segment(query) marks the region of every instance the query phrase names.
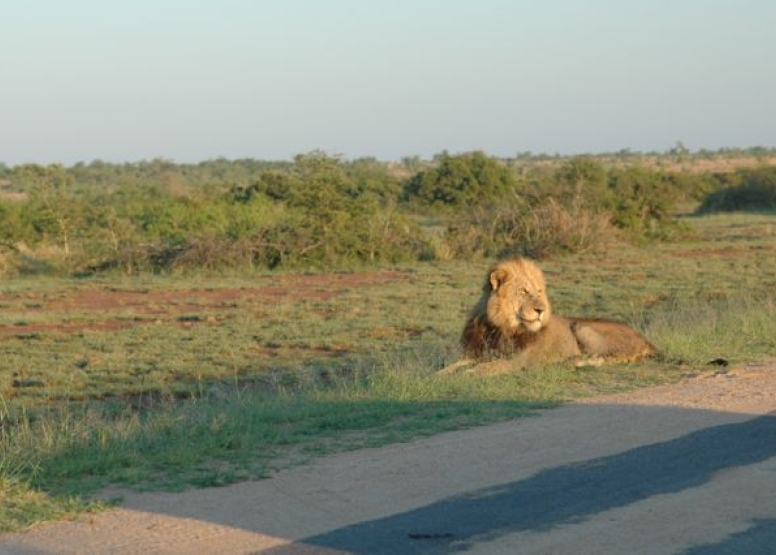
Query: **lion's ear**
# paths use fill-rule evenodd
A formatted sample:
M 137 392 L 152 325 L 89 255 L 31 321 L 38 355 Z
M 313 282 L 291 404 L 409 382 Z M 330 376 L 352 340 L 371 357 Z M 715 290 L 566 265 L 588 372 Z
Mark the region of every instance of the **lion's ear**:
M 492 291 L 497 291 L 500 286 L 504 284 L 508 277 L 510 273 L 502 267 L 491 272 L 490 277 L 490 282 Z

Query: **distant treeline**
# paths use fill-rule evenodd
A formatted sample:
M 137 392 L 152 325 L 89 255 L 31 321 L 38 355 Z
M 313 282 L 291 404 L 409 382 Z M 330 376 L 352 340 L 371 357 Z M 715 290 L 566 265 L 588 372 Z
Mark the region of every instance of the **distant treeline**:
M 726 209 L 776 209 L 776 169 L 766 166 L 776 150 L 755 148 L 737 152 L 691 153 L 680 145 L 661 156 L 633 154 L 626 150 L 612 155 L 565 158 L 522 155 L 510 160 L 496 159 L 479 152 L 452 155 L 445 152 L 428 161 L 411 156 L 395 164 L 370 159 L 346 160 L 320 152 L 307 153 L 287 162 L 218 159 L 196 164 L 178 164 L 163 160 L 118 164 L 96 162 L 71 166 L 27 164 L 9 167 L 0 164 L 0 271 L 6 274 L 124 272 L 165 272 L 245 268 L 306 267 L 330 268 L 381 263 L 496 256 L 519 252 L 537 257 L 597 249 L 617 241 L 670 240 L 683 232 L 674 217 L 678 208 L 699 205 L 703 211 Z M 721 169 L 698 170 L 697 160 L 726 160 L 755 159 L 754 167 L 740 169 L 723 164 Z

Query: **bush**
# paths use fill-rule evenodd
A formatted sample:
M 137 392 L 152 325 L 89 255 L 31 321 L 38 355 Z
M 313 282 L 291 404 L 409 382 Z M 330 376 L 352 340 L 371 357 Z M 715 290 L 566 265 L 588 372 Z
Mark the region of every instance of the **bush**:
M 632 167 L 621 170 L 612 170 L 609 175 L 609 188 L 611 192 L 611 208 L 613 225 L 628 231 L 637 238 L 653 238 L 661 236 L 667 227 L 671 227 L 673 221 L 671 214 L 676 201 L 675 190 L 662 174 L 638 167 Z
M 669 174 L 638 167 L 608 169 L 595 158 L 585 156 L 520 167 L 519 180 L 511 167 L 480 152 L 457 155 L 441 154 L 432 162 L 408 161 L 416 173 L 402 184 L 396 167 L 367 158 L 346 162 L 318 151 L 281 163 L 215 160 L 197 165 L 177 165 L 165 160 L 119 165 L 96 162 L 67 169 L 60 166 L 23 165 L 7 171 L 2 187 L 23 195 L 0 199 L 0 271 L 10 273 L 44 268 L 73 273 L 102 270 L 173 272 L 199 268 L 310 266 L 319 268 L 417 260 L 523 253 L 539 257 L 588 251 L 608 243 L 620 227 L 633 239 L 665 238 L 675 225 L 670 215 L 676 202 L 689 200 L 726 179 L 737 187 L 746 176 L 752 190 L 736 189 L 736 197 L 762 208 L 773 200 L 772 174 L 732 174 L 697 177 L 689 173 Z
M 516 188 L 517 182 L 511 170 L 494 159 L 488 157 L 480 151 L 474 153 L 452 156 L 446 153 L 441 156 L 439 164 L 435 168 L 419 172 L 407 182 L 404 193 L 404 200 L 423 206 L 450 207 L 469 207 L 474 204 L 496 201 Z
M 736 184 L 715 191 L 706 196 L 697 212 L 701 214 L 722 211 L 771 211 L 776 210 L 776 168 L 765 167 L 756 169 L 740 170 L 736 175 Z
M 564 206 L 552 198 L 547 198 L 521 220 L 521 243 L 517 245 L 517 253 L 539 258 L 562 254 L 575 254 L 598 250 L 611 243 L 617 234 L 611 223 L 609 214 L 605 212 L 597 212 L 582 206 L 570 209 Z
M 516 197 L 499 205 L 481 206 L 472 210 L 448 228 L 445 237 L 449 252 L 456 258 L 467 258 L 474 256 L 499 257 L 518 254 L 540 259 L 555 255 L 587 252 L 608 245 L 616 236 L 616 231 L 611 224 L 609 215 L 604 212 L 596 212 L 579 202 L 572 202 L 570 207 L 565 206 L 552 196 L 533 201 Z
M 452 257 L 462 258 L 478 255 L 490 257 L 508 254 L 523 254 L 538 258 L 564 254 L 576 254 L 603 248 L 622 235 L 618 228 L 635 240 L 667 238 L 677 225 L 670 215 L 677 198 L 686 194 L 673 186 L 674 180 L 660 173 L 637 167 L 607 170 L 599 163 L 588 157 L 575 157 L 564 163 L 552 173 L 540 175 L 519 195 L 514 188 L 510 194 L 502 194 L 495 203 L 471 203 L 449 226 L 445 236 L 446 252 Z
M 282 253 L 279 247 L 265 242 L 258 238 L 254 240 L 232 240 L 221 237 L 191 238 L 179 243 L 168 241 L 160 241 L 156 243 L 131 247 L 121 250 L 114 259 L 105 261 L 101 267 L 96 269 L 118 268 L 130 274 L 142 271 L 150 271 L 158 273 L 176 273 L 203 269 L 211 271 L 220 271 L 229 269 L 258 267 L 273 268 L 282 262 Z
M 660 173 L 643 167 L 635 166 L 607 169 L 602 164 L 587 156 L 580 156 L 563 163 L 555 172 L 532 183 L 530 194 L 538 203 L 549 198 L 554 199 L 565 212 L 575 217 L 582 215 L 590 216 L 607 215 L 614 226 L 626 231 L 633 237 L 639 239 L 664 237 L 674 224 L 671 214 L 677 202 L 686 199 L 689 193 L 677 186 L 678 178 L 673 175 Z
M 288 178 L 285 203 L 296 216 L 294 228 L 286 230 L 284 243 L 289 247 L 283 259 L 289 262 L 324 266 L 352 262 L 364 263 L 416 259 L 425 248 L 419 230 L 407 217 L 396 210 L 395 200 L 383 196 L 384 192 L 378 192 L 371 181 L 360 181 L 348 174 L 347 167 L 337 159 L 316 152 L 296 157 L 294 170 Z

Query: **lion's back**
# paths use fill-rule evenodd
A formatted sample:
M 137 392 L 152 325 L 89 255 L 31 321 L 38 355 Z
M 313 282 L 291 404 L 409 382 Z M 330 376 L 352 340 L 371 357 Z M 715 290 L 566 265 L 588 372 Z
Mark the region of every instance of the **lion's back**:
M 638 332 L 626 324 L 611 320 L 587 318 L 576 318 L 571 320 L 571 329 L 584 354 L 598 356 L 614 360 L 627 361 L 636 360 L 656 354 L 658 350 Z

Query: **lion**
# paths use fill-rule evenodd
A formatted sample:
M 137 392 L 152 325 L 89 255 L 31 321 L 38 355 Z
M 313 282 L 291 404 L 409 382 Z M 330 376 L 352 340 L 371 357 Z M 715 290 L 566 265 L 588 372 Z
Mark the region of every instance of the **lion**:
M 449 374 L 460 370 L 485 375 L 501 374 L 514 370 L 558 362 L 573 361 L 579 366 L 618 362 L 630 362 L 654 355 L 658 350 L 635 330 L 623 323 L 611 320 L 588 318 L 570 318 L 552 314 L 543 274 L 539 267 L 530 259 L 519 257 L 495 263 L 489 270 L 483 288 L 483 294 L 471 311 L 466 321 L 461 338 L 461 342 L 466 358 L 439 371 L 440 374 Z

